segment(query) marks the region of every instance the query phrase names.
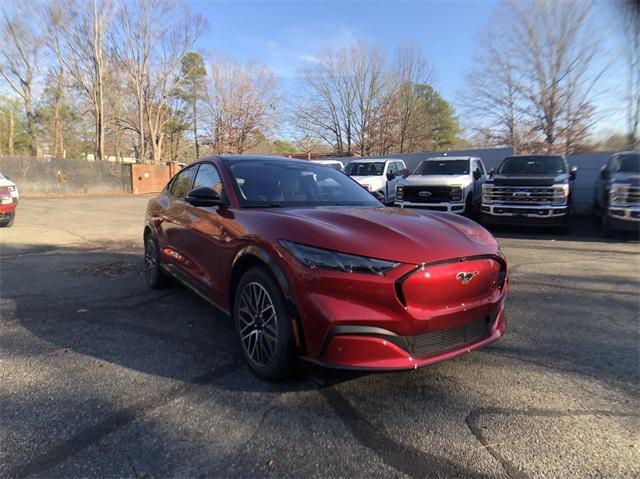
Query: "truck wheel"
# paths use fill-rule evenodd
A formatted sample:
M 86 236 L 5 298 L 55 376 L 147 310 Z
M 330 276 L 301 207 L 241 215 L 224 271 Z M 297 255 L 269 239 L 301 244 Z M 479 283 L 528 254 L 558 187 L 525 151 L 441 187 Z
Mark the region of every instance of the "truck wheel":
M 613 233 L 614 232 L 611 226 L 611 224 L 608 216 L 605 211 L 601 218 L 601 229 L 603 234 L 605 238 L 610 238 L 614 236 Z
M 466 198 L 465 203 L 465 211 L 464 216 L 471 219 L 475 219 L 477 216 L 477 212 L 473 204 L 472 194 L 468 194 Z
M 558 233 L 562 235 L 568 235 L 571 231 L 572 223 L 571 219 L 566 218 L 568 219 L 565 219 L 560 227 L 558 227 Z
M 13 216 L 8 220 L 7 220 L 0 222 L 0 227 L 10 227 L 13 225 L 15 218 L 15 216 Z

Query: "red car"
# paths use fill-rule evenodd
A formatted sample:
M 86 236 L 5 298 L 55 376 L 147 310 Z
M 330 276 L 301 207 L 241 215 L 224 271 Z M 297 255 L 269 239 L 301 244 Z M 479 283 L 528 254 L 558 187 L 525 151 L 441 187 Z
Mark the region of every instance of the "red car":
M 16 207 L 12 196 L 11 191 L 5 188 L 0 188 L 0 227 L 8 227 L 12 226 L 15 218 L 15 213 Z
M 144 233 L 146 279 L 153 289 L 168 285 L 172 276 L 233 317 L 243 355 L 256 375 L 272 380 L 287 377 L 299 359 L 330 367 L 371 370 L 412 369 L 446 359 L 488 344 L 500 338 L 505 331 L 504 301 L 508 286 L 506 260 L 493 236 L 475 222 L 453 214 L 408 209 L 386 208 L 357 183 L 336 169 L 306 161 L 272 157 L 220 156 L 194 163 L 178 173 L 159 196 L 149 202 Z

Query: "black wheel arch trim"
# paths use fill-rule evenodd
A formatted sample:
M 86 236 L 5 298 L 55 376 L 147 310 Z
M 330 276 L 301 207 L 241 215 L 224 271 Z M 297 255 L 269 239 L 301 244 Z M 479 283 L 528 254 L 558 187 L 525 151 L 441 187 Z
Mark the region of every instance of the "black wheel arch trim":
M 306 346 L 303 326 L 299 316 L 297 304 L 290 283 L 282 269 L 271 254 L 262 247 L 257 245 L 249 245 L 240 249 L 236 254 L 231 265 L 230 274 L 241 259 L 248 256 L 252 256 L 261 261 L 275 278 L 285 297 L 286 306 L 290 319 L 294 319 L 297 329 L 297 334 L 294 334 L 296 341 L 299 354 L 306 354 Z
M 406 350 L 407 346 L 406 341 L 403 337 L 393 332 L 386 329 L 372 326 L 354 325 L 339 325 L 331 328 L 331 330 L 327 333 L 320 352 L 320 357 L 324 356 L 330 344 L 334 337 L 344 335 L 356 335 L 383 338 Z

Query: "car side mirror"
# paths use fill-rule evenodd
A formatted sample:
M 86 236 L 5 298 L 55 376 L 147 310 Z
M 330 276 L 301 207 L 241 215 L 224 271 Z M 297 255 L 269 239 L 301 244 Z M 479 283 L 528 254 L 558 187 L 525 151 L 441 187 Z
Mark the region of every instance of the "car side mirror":
M 402 177 L 406 179 L 410 174 L 410 170 L 408 168 L 404 168 L 402 171 Z
M 493 168 L 489 171 L 489 176 L 490 178 L 494 176 L 496 174 L 496 170 L 497 169 Z
M 373 196 L 379 201 L 384 204 L 385 202 L 385 196 L 381 193 L 378 191 L 375 191 L 371 192 L 372 197 Z
M 387 180 L 390 181 L 394 179 L 396 175 L 392 172 L 388 172 L 386 176 Z
M 187 195 L 186 201 L 193 206 L 198 207 L 226 206 L 226 202 L 222 200 L 218 192 L 209 187 L 201 187 L 190 190 Z
M 482 175 L 480 170 L 478 169 L 477 169 L 473 171 L 473 176 L 474 180 L 478 180 L 480 179 Z
M 572 167 L 571 167 L 569 171 L 570 175 L 570 180 L 575 180 L 577 175 L 577 172 L 578 168 L 574 166 Z

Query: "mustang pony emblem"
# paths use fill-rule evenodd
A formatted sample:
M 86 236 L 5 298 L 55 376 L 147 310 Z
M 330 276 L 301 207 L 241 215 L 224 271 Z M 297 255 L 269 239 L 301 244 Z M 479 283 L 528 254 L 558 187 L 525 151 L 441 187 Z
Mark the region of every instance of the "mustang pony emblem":
M 456 279 L 461 281 L 463 283 L 461 284 L 466 284 L 475 276 L 479 274 L 478 270 L 473 272 L 458 272 L 456 276 Z

